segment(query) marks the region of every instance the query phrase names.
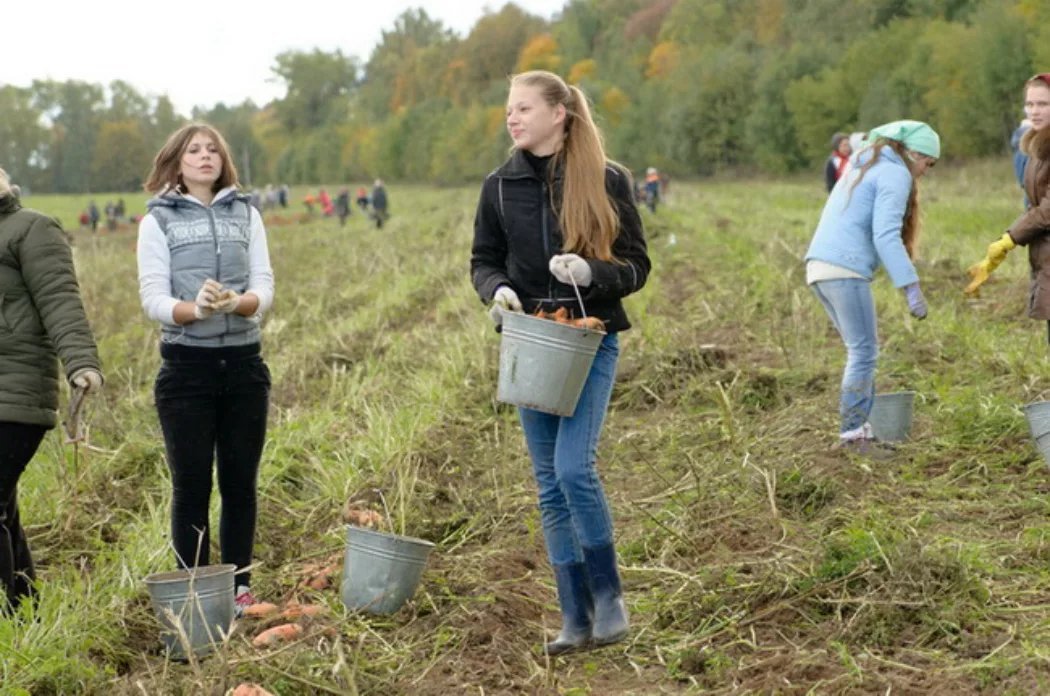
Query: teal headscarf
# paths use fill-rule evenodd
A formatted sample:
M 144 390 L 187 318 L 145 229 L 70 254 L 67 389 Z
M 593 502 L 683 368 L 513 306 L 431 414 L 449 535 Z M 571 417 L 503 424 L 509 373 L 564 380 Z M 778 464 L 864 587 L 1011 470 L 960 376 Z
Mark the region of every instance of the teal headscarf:
M 939 135 L 927 123 L 911 120 L 899 120 L 882 125 L 872 129 L 868 135 L 868 140 L 872 142 L 879 137 L 897 141 L 903 143 L 908 149 L 936 159 L 940 157 L 941 152 Z

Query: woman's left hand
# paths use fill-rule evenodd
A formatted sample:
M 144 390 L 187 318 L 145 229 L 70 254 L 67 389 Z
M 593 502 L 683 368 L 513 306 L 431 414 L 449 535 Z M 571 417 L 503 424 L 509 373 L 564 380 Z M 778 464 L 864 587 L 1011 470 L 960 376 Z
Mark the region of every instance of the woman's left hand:
M 217 300 L 212 303 L 211 307 L 215 312 L 222 313 L 232 313 L 236 311 L 240 303 L 241 295 L 230 289 L 224 289 L 219 295 Z
M 590 286 L 592 282 L 592 271 L 586 260 L 576 254 L 571 253 L 552 256 L 549 263 L 549 270 L 556 279 L 565 284 L 575 284 L 582 287 Z
M 926 302 L 918 282 L 915 282 L 903 288 L 908 304 L 910 313 L 915 317 L 921 320 L 926 318 L 928 311 Z

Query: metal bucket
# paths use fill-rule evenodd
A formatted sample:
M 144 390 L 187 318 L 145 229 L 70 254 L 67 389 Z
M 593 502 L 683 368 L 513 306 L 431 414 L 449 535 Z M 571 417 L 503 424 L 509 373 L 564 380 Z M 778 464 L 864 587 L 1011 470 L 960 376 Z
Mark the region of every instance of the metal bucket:
M 572 416 L 590 370 L 599 345 L 606 333 L 577 327 L 519 313 L 503 312 L 497 401 L 560 416 Z
M 388 614 L 397 611 L 416 591 L 429 554 L 434 547 L 433 543 L 420 539 L 376 531 L 351 525 L 347 525 L 347 540 L 340 597 L 349 610 L 361 610 L 376 614 Z
M 1050 465 L 1050 402 L 1042 401 L 1024 405 L 1024 410 L 1033 439 L 1038 449 L 1043 456 L 1045 461 Z
M 152 574 L 145 579 L 154 611 L 162 626 L 161 639 L 169 655 L 176 659 L 186 659 L 188 649 L 196 656 L 207 654 L 230 633 L 234 617 L 234 576 L 236 564 L 222 564 L 196 567 L 192 569 Z
M 877 439 L 888 442 L 897 442 L 905 440 L 909 433 L 912 423 L 915 393 L 913 390 L 893 393 L 879 394 L 875 396 L 869 419 L 874 434 Z

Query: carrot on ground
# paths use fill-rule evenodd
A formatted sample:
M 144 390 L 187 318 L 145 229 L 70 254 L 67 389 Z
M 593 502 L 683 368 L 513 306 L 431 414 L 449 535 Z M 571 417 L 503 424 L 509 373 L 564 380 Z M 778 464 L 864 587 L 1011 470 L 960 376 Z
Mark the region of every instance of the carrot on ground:
M 264 602 L 259 603 L 247 606 L 243 611 L 243 616 L 247 618 L 263 618 L 268 616 L 277 612 L 279 608 L 275 604 Z
M 252 644 L 256 647 L 263 647 L 279 643 L 293 640 L 301 636 L 304 629 L 297 624 L 292 623 L 288 623 L 273 627 L 262 632 L 253 639 Z
M 235 688 L 231 693 L 231 696 L 273 696 L 273 694 L 265 689 L 253 683 L 242 683 Z
M 304 617 L 315 617 L 326 613 L 327 608 L 321 605 L 307 604 L 291 603 L 282 611 L 281 616 L 286 619 L 292 621 Z

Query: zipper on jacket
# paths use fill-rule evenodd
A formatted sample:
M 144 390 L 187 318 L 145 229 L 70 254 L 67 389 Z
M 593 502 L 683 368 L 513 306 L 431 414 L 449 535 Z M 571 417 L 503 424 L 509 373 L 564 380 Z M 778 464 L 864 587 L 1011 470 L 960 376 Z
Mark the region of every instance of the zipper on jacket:
M 206 209 L 209 219 L 210 227 L 214 242 L 216 254 L 215 271 L 214 280 L 221 283 L 220 279 L 221 267 L 221 245 L 218 237 L 214 214 L 212 209 L 209 205 Z M 219 338 L 220 344 L 225 344 L 225 337 L 230 331 L 230 323 L 228 314 L 224 314 L 223 317 L 225 328 L 224 333 Z
M 546 181 L 541 181 L 541 225 L 543 244 L 545 255 L 548 262 L 552 256 L 550 245 L 548 219 L 547 211 L 548 209 L 548 185 Z M 548 272 L 548 297 L 553 296 L 553 288 L 552 275 Z

